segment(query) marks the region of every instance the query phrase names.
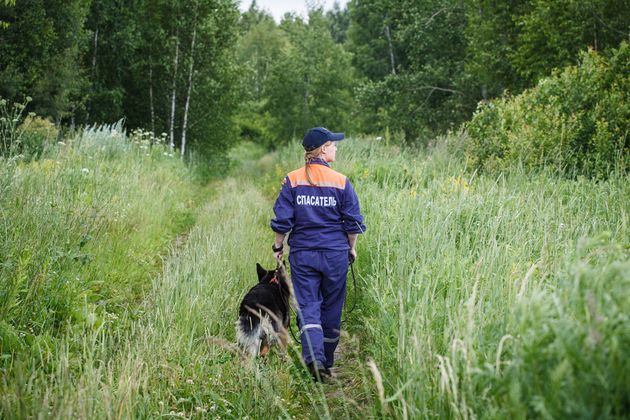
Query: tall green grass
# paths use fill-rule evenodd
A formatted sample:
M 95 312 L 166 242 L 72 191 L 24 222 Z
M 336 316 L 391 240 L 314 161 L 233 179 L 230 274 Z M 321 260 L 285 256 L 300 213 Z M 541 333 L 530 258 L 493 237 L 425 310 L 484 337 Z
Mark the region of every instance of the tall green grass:
M 624 291 L 630 280 L 630 238 L 628 231 L 630 208 L 630 186 L 625 175 L 613 173 L 608 181 L 566 180 L 551 171 L 524 171 L 517 168 L 497 175 L 480 175 L 466 167 L 460 154 L 467 135 L 459 134 L 444 139 L 424 153 L 387 147 L 372 139 L 356 139 L 340 143 L 335 168 L 348 175 L 357 189 L 369 230 L 359 241 L 360 317 L 354 316 L 348 329 L 362 337 L 363 358 L 373 357 L 385 383 L 383 413 L 398 417 L 610 417 L 623 416 L 630 408 L 630 366 L 623 350 L 630 339 L 630 299 Z M 297 144 L 282 152 L 269 172 L 283 173 L 299 163 L 301 153 Z
M 49 357 L 48 370 L 17 364 L 11 367 L 16 383 L 3 382 L 2 409 L 6 417 L 142 418 L 146 417 L 233 418 L 301 418 L 546 417 L 623 417 L 629 408 L 628 362 L 624 352 L 630 342 L 630 298 L 626 292 L 630 279 L 630 238 L 628 234 L 630 187 L 623 175 L 612 174 L 607 181 L 569 180 L 550 173 L 514 170 L 497 175 L 479 175 L 465 166 L 461 151 L 466 138 L 463 134 L 441 139 L 436 146 L 422 152 L 391 147 L 369 138 L 349 139 L 339 144 L 337 169 L 350 177 L 359 195 L 369 231 L 359 239 L 357 264 L 358 290 L 349 290 L 349 299 L 358 303 L 354 312 L 345 314 L 338 383 L 326 387 L 311 383 L 299 360 L 299 348 L 292 344 L 285 359 L 276 353 L 252 363 L 242 359 L 234 345 L 234 325 L 241 297 L 255 282 L 255 262 L 272 267 L 270 222 L 272 205 L 285 173 L 301 164 L 302 151 L 296 142 L 270 156 L 245 145 L 231 155 L 243 163 L 230 178 L 212 183 L 214 194 L 201 211 L 187 239 L 164 260 L 164 268 L 142 300 L 120 312 L 128 327 L 109 332 L 104 322 L 73 336 L 82 349 L 78 353 L 66 344 Z
M 21 417 L 32 413 L 31 408 L 43 404 L 34 396 L 50 385 L 59 382 L 69 389 L 78 385 L 73 379 L 83 368 L 83 356 L 89 347 L 84 338 L 90 336 L 97 341 L 117 328 L 125 328 L 127 318 L 136 316 L 137 307 L 161 266 L 161 256 L 166 254 L 175 236 L 185 232 L 194 224 L 195 208 L 203 195 L 201 187 L 190 182 L 190 171 L 161 145 L 149 145 L 146 134 L 140 133 L 129 139 L 119 125 L 87 128 L 82 134 L 60 143 L 39 160 L 25 162 L 18 156 L 0 160 L 0 329 L 0 347 L 2 378 L 0 385 L 0 413 Z M 65 364 L 64 380 L 54 373 Z
M 624 291 L 630 280 L 629 238 L 630 185 L 624 175 L 613 175 L 608 182 L 592 182 L 582 178 L 572 182 L 545 171 L 527 173 L 517 169 L 497 176 L 476 176 L 444 150 L 435 150 L 414 162 L 414 153 L 386 151 L 368 141 L 356 141 L 338 153 L 348 157 L 338 166 L 355 180 L 369 228 L 360 245 L 359 267 L 364 279 L 362 290 L 366 315 L 362 321 L 370 344 L 366 349 L 381 368 L 393 414 L 405 417 L 562 417 L 569 416 L 592 417 L 623 416 L 630 406 L 629 364 L 623 349 L 630 339 L 630 299 Z

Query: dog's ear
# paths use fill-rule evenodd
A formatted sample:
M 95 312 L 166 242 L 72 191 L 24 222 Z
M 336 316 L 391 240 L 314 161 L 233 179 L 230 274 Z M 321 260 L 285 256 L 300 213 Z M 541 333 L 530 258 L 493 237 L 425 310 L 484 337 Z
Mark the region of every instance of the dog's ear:
M 267 270 L 265 270 L 258 262 L 256 265 L 259 281 L 263 279 L 267 274 Z

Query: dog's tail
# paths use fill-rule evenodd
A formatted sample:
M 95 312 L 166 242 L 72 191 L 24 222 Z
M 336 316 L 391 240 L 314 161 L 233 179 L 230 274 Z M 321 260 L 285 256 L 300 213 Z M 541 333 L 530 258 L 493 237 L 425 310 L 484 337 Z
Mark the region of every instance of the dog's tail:
M 238 343 L 244 351 L 254 357 L 258 355 L 264 334 L 261 330 L 261 317 L 249 308 L 247 309 L 251 312 L 246 314 L 241 313 L 236 323 L 236 338 Z

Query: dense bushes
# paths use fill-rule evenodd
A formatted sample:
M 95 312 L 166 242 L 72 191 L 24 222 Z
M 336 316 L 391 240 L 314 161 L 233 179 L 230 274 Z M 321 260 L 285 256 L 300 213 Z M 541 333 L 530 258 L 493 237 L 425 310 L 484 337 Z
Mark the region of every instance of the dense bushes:
M 513 97 L 506 97 L 481 105 L 467 126 L 470 139 L 467 149 L 468 157 L 477 168 L 490 170 L 501 169 L 517 164 L 530 168 L 550 166 L 569 175 L 580 174 L 598 178 L 604 177 L 614 168 L 625 170 L 630 167 L 630 141 L 628 137 L 630 126 L 630 106 L 628 99 L 630 88 L 630 47 L 624 42 L 609 58 L 592 51 L 583 54 L 580 65 L 566 68 L 550 77 L 542 80 L 533 88 Z

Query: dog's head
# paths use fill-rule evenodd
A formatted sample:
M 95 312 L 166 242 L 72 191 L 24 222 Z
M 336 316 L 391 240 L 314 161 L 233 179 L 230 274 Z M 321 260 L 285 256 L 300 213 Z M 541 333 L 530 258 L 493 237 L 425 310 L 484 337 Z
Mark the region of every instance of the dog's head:
M 259 283 L 264 284 L 269 284 L 273 285 L 277 284 L 283 292 L 290 293 L 290 288 L 289 281 L 287 273 L 286 268 L 283 261 L 275 270 L 267 270 L 258 263 L 256 265 Z

